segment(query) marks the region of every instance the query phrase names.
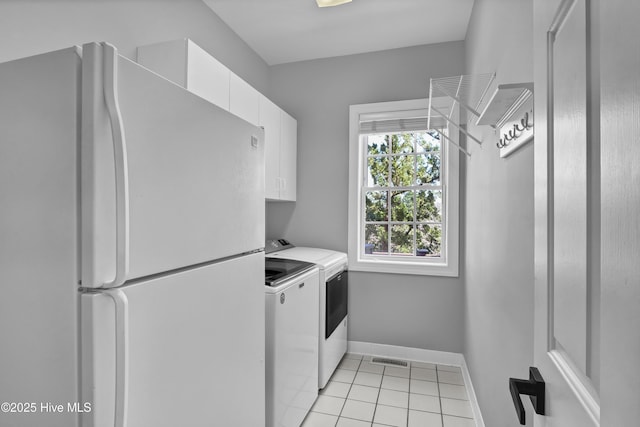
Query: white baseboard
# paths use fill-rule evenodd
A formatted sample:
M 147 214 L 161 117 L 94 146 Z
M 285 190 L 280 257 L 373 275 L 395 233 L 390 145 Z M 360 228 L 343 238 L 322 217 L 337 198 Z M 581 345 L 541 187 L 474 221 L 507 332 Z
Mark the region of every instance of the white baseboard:
M 463 377 L 469 396 L 469 400 L 474 416 L 476 427 L 485 427 L 471 379 L 465 359 L 463 354 L 406 347 L 355 341 L 348 341 L 348 352 L 351 353 L 401 359 L 429 363 L 458 366 L 461 368 Z

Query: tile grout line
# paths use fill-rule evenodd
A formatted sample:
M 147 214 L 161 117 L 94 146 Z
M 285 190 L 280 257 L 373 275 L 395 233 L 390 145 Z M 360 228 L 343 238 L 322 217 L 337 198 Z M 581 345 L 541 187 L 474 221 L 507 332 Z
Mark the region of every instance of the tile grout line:
M 375 419 L 375 415 L 376 415 L 379 398 L 382 388 L 382 382 L 384 378 L 384 372 L 386 368 L 386 367 L 383 366 L 382 377 L 380 382 L 380 386 L 378 387 L 378 391 L 376 399 L 376 402 L 374 407 L 374 411 L 371 422 L 371 425 L 373 425 Z
M 409 416 L 410 412 L 409 406 L 410 408 L 411 392 L 411 381 L 413 365 L 412 364 L 410 360 L 409 363 L 409 370 L 408 391 L 407 412 L 407 416 L 406 418 L 407 426 L 409 426 Z
M 436 376 L 438 391 L 438 400 L 440 405 L 440 409 L 441 421 L 443 427 L 444 427 L 444 416 L 442 402 L 442 398 L 440 390 L 440 383 L 439 372 L 440 372 L 437 368 L 437 364 L 436 366 Z
M 349 395 L 352 388 L 354 384 L 355 378 L 360 367 L 363 359 L 360 359 L 356 370 L 356 374 L 351 382 L 349 386 L 349 389 L 345 398 L 345 401 L 336 421 L 336 425 L 333 427 L 336 427 L 340 420 L 343 411 L 345 406 L 346 406 L 347 400 L 349 400 Z

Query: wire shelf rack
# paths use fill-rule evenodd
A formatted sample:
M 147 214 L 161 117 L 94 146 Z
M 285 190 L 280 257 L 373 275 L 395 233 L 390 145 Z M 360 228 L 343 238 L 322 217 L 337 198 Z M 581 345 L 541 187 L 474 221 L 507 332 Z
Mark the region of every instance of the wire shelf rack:
M 483 142 L 473 136 L 463 127 L 461 123 L 457 123 L 452 119 L 456 106 L 459 106 L 468 112 L 467 116 L 469 121 L 480 116 L 479 109 L 491 85 L 495 79 L 496 73 L 484 73 L 486 74 L 462 75 L 430 79 L 429 95 L 428 126 L 430 126 L 432 118 L 443 118 L 463 133 L 469 138 L 479 144 Z M 442 107 L 435 107 L 432 103 L 432 98 L 447 97 L 450 101 L 449 105 Z M 467 151 L 457 147 L 466 154 L 470 155 Z

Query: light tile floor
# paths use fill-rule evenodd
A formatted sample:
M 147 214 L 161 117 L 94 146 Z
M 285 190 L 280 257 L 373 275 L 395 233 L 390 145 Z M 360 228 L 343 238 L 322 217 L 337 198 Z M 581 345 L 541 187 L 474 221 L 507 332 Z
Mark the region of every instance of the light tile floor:
M 303 422 L 302 427 L 377 427 L 390 426 L 413 427 L 475 427 L 472 410 L 468 398 L 460 367 L 408 361 L 409 367 L 405 368 L 371 363 L 371 357 L 353 354 L 346 354 L 327 385 L 320 393 L 313 407 Z

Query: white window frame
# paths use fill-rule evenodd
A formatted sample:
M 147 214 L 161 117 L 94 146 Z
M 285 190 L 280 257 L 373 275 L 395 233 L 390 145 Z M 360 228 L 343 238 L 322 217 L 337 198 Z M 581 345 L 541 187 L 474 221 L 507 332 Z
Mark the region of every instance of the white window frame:
M 443 139 L 441 149 L 444 161 L 446 162 L 442 176 L 444 212 L 443 228 L 442 257 L 434 258 L 385 256 L 367 257 L 364 253 L 362 188 L 364 183 L 364 159 L 366 152 L 360 132 L 360 120 L 363 115 L 372 116 L 377 114 L 381 118 L 389 118 L 400 117 L 408 111 L 415 111 L 426 116 L 428 109 L 428 98 L 411 100 L 351 105 L 349 119 L 349 182 L 348 231 L 349 241 L 348 246 L 349 270 L 356 271 L 457 277 L 459 258 L 459 151 L 455 146 Z M 450 100 L 443 98 L 433 98 L 431 103 L 441 110 L 450 104 Z M 457 144 L 459 132 L 446 130 L 447 136 Z M 457 108 L 450 119 L 457 123 Z

